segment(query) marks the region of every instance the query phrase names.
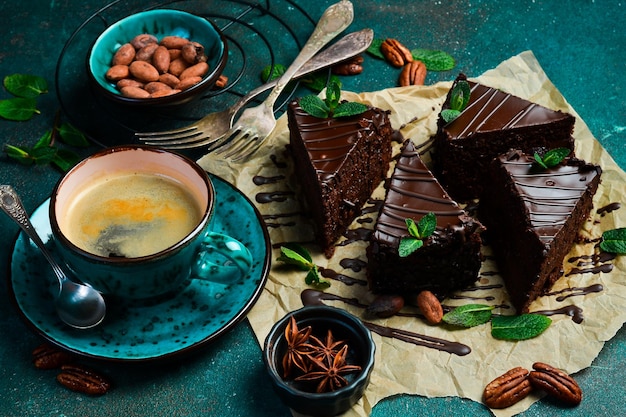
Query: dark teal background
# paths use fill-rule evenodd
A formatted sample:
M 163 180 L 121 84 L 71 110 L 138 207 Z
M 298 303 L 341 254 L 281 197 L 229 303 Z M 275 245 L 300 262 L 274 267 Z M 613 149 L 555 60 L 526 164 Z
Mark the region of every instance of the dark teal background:
M 541 1 L 370 1 L 354 0 L 355 20 L 349 31 L 372 27 L 378 38 L 394 37 L 413 48 L 422 47 L 447 51 L 457 59 L 457 67 L 451 72 L 429 74 L 426 83 L 452 79 L 460 71 L 476 76 L 524 50 L 532 50 L 550 79 L 586 122 L 595 136 L 617 161 L 622 168 L 626 168 L 626 102 L 623 84 L 626 70 L 626 4 L 622 1 L 601 0 Z M 175 363 L 133 367 L 98 363 L 93 365 L 110 375 L 115 384 L 114 389 L 103 397 L 91 398 L 65 390 L 55 382 L 56 371 L 40 371 L 33 369 L 30 352 L 41 342 L 18 318 L 7 296 L 6 279 L 3 275 L 0 293 L 0 415 L 12 416 L 290 416 L 271 390 L 261 360 L 261 352 L 248 323 L 244 321 L 216 343 L 194 356 Z M 108 2 L 92 0 L 0 0 L 0 78 L 16 72 L 44 76 L 50 83 L 50 93 L 39 99 L 40 115 L 27 122 L 12 122 L 0 119 L 0 140 L 2 144 L 31 146 L 52 124 L 58 104 L 53 83 L 56 62 L 67 39 L 84 20 Z M 584 392 L 583 404 L 573 409 L 562 409 L 557 404 L 544 400 L 532 406 L 523 416 L 626 416 L 626 330 L 622 329 L 605 347 L 591 367 L 575 375 Z M 426 399 L 421 397 L 399 396 L 382 402 L 374 408 L 373 416 L 444 416 L 491 415 L 482 405 L 458 398 Z M 24 167 L 0 154 L 0 177 L 3 184 L 11 184 L 21 195 L 29 212 L 46 199 L 61 174 L 49 166 Z M 372 91 L 395 86 L 398 72 L 384 63 L 366 57 L 365 71 L 360 76 L 344 79 L 344 88 L 353 91 Z M 18 229 L 4 216 L 0 216 L 0 272 L 8 274 L 11 248 Z M 331 2 L 299 0 L 298 4 L 316 19 Z M 310 26 L 295 24 L 301 38 L 308 38 Z M 218 0 L 206 0 L 222 7 L 228 3 Z M 8 92 L 0 91 L 0 99 L 9 98 Z M 97 148 L 92 147 L 82 151 L 85 156 Z

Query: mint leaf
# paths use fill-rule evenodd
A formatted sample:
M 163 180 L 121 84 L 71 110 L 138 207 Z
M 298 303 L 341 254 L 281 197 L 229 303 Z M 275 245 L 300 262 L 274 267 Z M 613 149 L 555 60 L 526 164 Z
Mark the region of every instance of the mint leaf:
M 328 74 L 322 71 L 320 73 L 319 71 L 308 76 L 301 78 L 300 81 L 303 85 L 316 92 L 317 93 L 321 92 L 326 87 L 329 82 Z M 335 80 L 335 82 L 340 82 L 337 75 L 332 74 L 330 77 L 330 80 Z
M 313 263 L 312 258 L 308 250 L 300 245 L 293 243 L 280 247 L 281 255 L 277 260 L 284 263 L 295 266 L 302 270 L 307 272 L 305 279 L 305 284 L 315 286 L 319 288 L 326 288 L 330 286 L 330 282 L 321 279 L 319 273 L 318 267 Z
M 471 89 L 469 84 L 466 80 L 461 80 L 456 83 L 451 92 L 450 96 L 449 105 L 450 109 L 455 110 L 462 112 L 465 108 L 469 102 L 471 93 Z
M 447 123 L 449 123 L 457 118 L 461 113 L 459 110 L 447 109 L 443 110 L 442 109 L 441 115 L 442 119 Z
M 289 244 L 289 246 L 281 246 L 281 256 L 277 260 L 285 263 L 297 266 L 303 270 L 307 270 L 311 269 L 314 265 L 311 257 L 309 253 L 306 249 L 299 245 L 295 244 Z
M 37 103 L 35 99 L 31 98 L 25 98 L 18 97 L 10 99 L 0 100 L 0 117 L 10 120 L 17 121 L 25 121 L 30 119 L 36 113 L 40 113 L 36 107 Z
M 453 69 L 456 64 L 454 58 L 444 51 L 418 48 L 410 51 L 414 59 L 423 62 L 429 71 L 445 71 Z
M 22 74 L 14 74 L 5 77 L 3 83 L 6 89 L 12 94 L 18 97 L 27 98 L 37 98 L 40 94 L 48 92 L 48 86 L 46 80 L 43 78 L 38 76 Z
M 345 102 L 338 105 L 335 109 L 333 113 L 333 117 L 346 117 L 360 114 L 366 111 L 369 108 L 365 104 L 361 103 L 353 102 Z
M 540 155 L 536 152 L 535 151 L 534 156 L 535 164 L 545 169 L 548 169 L 548 167 L 545 163 Z
M 571 152 L 571 150 L 567 148 L 555 148 L 545 153 L 542 158 L 536 151 L 534 154 L 535 161 L 537 164 L 545 169 L 547 169 L 555 166 L 562 162 Z
M 384 60 L 385 58 L 381 51 L 380 47 L 381 45 L 384 41 L 384 39 L 373 39 L 372 42 L 366 51 L 368 53 L 377 58 Z
M 478 304 L 470 304 L 457 307 L 444 315 L 442 320 L 447 323 L 456 326 L 464 327 L 468 328 L 477 326 L 486 323 L 491 319 L 492 315 L 493 306 Z
M 87 140 L 84 134 L 78 129 L 69 123 L 64 123 L 59 126 L 58 131 L 61 141 L 66 144 L 77 147 L 87 147 L 91 145 Z
M 415 251 L 423 246 L 423 241 L 419 239 L 412 237 L 408 237 L 406 236 L 401 238 L 398 251 L 400 257 L 406 257 Z
M 435 214 L 432 211 L 424 216 L 418 221 L 417 226 L 418 231 L 419 235 L 418 237 L 422 239 L 426 238 L 432 235 L 436 229 L 437 222 Z
M 341 95 L 341 83 L 336 79 L 334 80 L 330 80 L 326 90 L 326 95 L 325 102 L 328 107 L 333 115 L 336 108 L 340 101 Z
M 433 234 L 437 226 L 435 213 L 430 212 L 421 218 L 417 223 L 412 218 L 406 218 L 405 221 L 409 235 L 401 238 L 398 251 L 400 257 L 404 257 L 408 256 L 416 250 L 423 246 L 423 240 Z
M 325 118 L 330 117 L 330 109 L 324 101 L 319 97 L 315 95 L 308 95 L 300 98 L 299 103 L 301 108 L 307 113 L 314 117 L 321 118 Z
M 4 148 L 5 153 L 11 158 L 15 160 L 24 165 L 30 165 L 35 162 L 30 156 L 28 150 L 23 148 L 7 144 Z
M 492 319 L 492 328 L 491 333 L 494 338 L 502 340 L 524 340 L 536 337 L 545 331 L 550 325 L 552 321 L 549 317 L 538 314 L 524 314 L 513 316 L 494 316 Z
M 626 228 L 619 228 L 605 231 L 602 236 L 602 240 L 600 243 L 600 248 L 605 251 L 611 253 L 626 254 Z
M 408 218 L 404 220 L 407 227 L 407 230 L 411 236 L 420 239 L 421 237 L 418 226 L 412 218 Z
M 51 163 L 58 167 L 58 168 L 64 172 L 66 172 L 80 161 L 80 156 L 74 152 L 66 149 L 58 149 L 51 161 Z
M 282 76 L 288 68 L 281 64 L 275 64 L 273 65 L 268 65 L 264 67 L 261 73 L 261 78 L 263 82 L 267 82 L 278 78 Z

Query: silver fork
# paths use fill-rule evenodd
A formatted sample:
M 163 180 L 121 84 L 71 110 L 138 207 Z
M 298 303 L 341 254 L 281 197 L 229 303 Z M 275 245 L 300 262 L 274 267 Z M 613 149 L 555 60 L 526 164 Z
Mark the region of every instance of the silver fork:
M 236 161 L 246 158 L 256 150 L 273 130 L 276 124 L 276 120 L 273 109 L 275 101 L 299 69 L 325 45 L 338 34 L 350 25 L 353 19 L 353 10 L 352 3 L 347 0 L 343 0 L 327 8 L 310 37 L 292 64 L 288 67 L 266 99 L 258 106 L 245 109 L 240 117 L 230 130 L 208 149 L 214 151 L 219 148 L 219 154 L 227 152 L 224 157 Z
M 141 132 L 135 133 L 136 137 L 147 144 L 172 149 L 186 149 L 207 146 L 213 143 L 233 126 L 234 119 L 238 112 L 246 105 L 261 94 L 277 85 L 278 78 L 254 89 L 240 99 L 231 107 L 223 111 L 211 113 L 190 125 L 174 130 L 155 132 Z M 348 34 L 324 50 L 315 55 L 300 68 L 292 79 L 296 79 L 346 60 L 366 50 L 372 43 L 374 34 L 371 29 L 364 29 L 360 31 Z

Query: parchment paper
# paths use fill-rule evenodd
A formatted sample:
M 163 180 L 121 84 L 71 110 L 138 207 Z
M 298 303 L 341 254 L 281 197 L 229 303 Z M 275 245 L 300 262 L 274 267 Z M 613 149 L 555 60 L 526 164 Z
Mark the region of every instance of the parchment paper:
M 363 398 L 346 416 L 367 416 L 380 399 L 399 393 L 415 394 L 431 397 L 459 396 L 481 402 L 482 391 L 487 383 L 515 366 L 530 368 L 535 361 L 546 362 L 571 374 L 590 366 L 606 341 L 613 337 L 626 320 L 626 257 L 622 256 L 610 261 L 614 268 L 609 272 L 568 274 L 576 266 L 568 258 L 599 253 L 592 243 L 576 244 L 564 261 L 565 275 L 554 285 L 553 292 L 564 290 L 565 299 L 559 302 L 556 295 L 540 297 L 531 307 L 531 311 L 551 310 L 572 304 L 583 309 L 584 319 L 579 325 L 567 315 L 554 315 L 551 327 L 540 336 L 530 340 L 515 342 L 494 340 L 490 334 L 490 324 L 468 329 L 452 331 L 441 326 L 432 326 L 415 317 L 396 317 L 375 320 L 378 324 L 459 342 L 472 347 L 470 355 L 460 356 L 391 339 L 373 335 L 377 347 L 376 362 L 369 386 Z M 626 226 L 625 208 L 601 216 L 595 210 L 615 202 L 626 203 L 626 175 L 594 138 L 585 124 L 548 79 L 531 51 L 526 51 L 503 62 L 498 67 L 472 79 L 489 86 L 501 89 L 553 109 L 567 111 L 576 116 L 575 135 L 577 156 L 603 166 L 602 182 L 594 200 L 594 209 L 580 234 L 589 239 L 598 239 L 604 230 Z M 254 201 L 259 194 L 274 200 L 270 203 L 254 202 L 266 219 L 273 244 L 312 241 L 312 228 L 298 201 L 298 181 L 292 175 L 291 162 L 284 150 L 288 140 L 287 120 L 285 116 L 279 119 L 277 128 L 262 148 L 246 164 L 230 164 L 209 153 L 198 162 L 206 169 L 233 183 Z M 443 82 L 430 86 L 403 87 L 359 94 L 343 92 L 344 98 L 391 110 L 392 126 L 419 145 L 435 133 L 437 115 L 451 83 Z M 307 288 L 302 272 L 277 268 L 278 249 L 274 249 L 272 269 L 264 292 L 248 317 L 261 346 L 272 325 L 288 312 L 302 307 L 300 292 Z M 356 271 L 340 267 L 339 260 L 346 258 L 357 258 L 366 262 L 366 241 L 357 241 L 338 248 L 332 259 L 326 259 L 315 244 L 306 244 L 317 265 L 365 281 L 365 270 Z M 474 299 L 445 299 L 444 304 L 452 306 L 472 303 L 506 304 L 508 296 L 503 288 L 457 293 Z M 366 285 L 348 285 L 332 279 L 332 286 L 326 291 L 345 297 L 355 297 L 367 305 L 373 298 Z M 478 285 L 502 284 L 494 261 L 487 259 L 482 267 Z M 540 398 L 539 392 L 506 410 L 491 410 L 497 416 L 510 416 L 523 411 Z M 575 296 L 574 288 L 586 288 L 594 284 L 602 284 L 603 291 Z M 363 310 L 334 300 L 326 303 L 345 309 L 362 318 Z M 252 181 L 256 175 L 273 180 L 258 186 Z M 372 228 L 374 223 L 356 222 L 350 228 Z M 383 199 L 384 191 L 381 183 L 372 198 Z M 494 309 L 494 313 L 510 314 L 512 309 Z M 602 260 L 596 260 L 588 269 L 602 265 Z M 368 214 L 359 218 L 375 218 L 376 214 Z M 491 249 L 484 247 L 484 253 L 488 255 Z M 487 302 L 487 295 L 495 298 Z M 400 149 L 396 144 L 394 154 Z

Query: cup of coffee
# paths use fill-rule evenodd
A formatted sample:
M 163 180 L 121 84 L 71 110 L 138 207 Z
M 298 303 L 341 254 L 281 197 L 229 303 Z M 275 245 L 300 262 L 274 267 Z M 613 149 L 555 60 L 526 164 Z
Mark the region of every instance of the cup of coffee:
M 180 292 L 193 278 L 228 284 L 246 276 L 253 262 L 250 252 L 242 243 L 232 237 L 208 230 L 215 203 L 214 188 L 206 172 L 193 161 L 174 152 L 138 145 L 128 145 L 109 148 L 84 159 L 64 175 L 56 185 L 51 198 L 49 215 L 53 237 L 60 255 L 77 278 L 105 294 L 129 300 L 158 300 Z

